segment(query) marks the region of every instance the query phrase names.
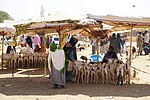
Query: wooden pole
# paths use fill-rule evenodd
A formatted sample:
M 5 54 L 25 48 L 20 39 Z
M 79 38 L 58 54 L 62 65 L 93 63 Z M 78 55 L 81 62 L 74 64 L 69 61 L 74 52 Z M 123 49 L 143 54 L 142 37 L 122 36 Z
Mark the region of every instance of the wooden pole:
M 61 48 L 61 42 L 62 40 L 61 33 L 62 32 L 58 31 L 59 37 L 59 43 L 58 47 Z
M 96 44 L 97 56 L 97 62 L 99 62 L 99 56 L 98 58 L 99 52 L 98 41 L 98 37 L 96 37 Z
M 46 45 L 45 41 L 46 43 L 45 32 L 43 37 L 44 47 L 44 59 L 45 57 L 44 62 L 44 77 L 46 77 L 46 62 L 47 64 L 46 59 L 47 59 L 46 54 Z
M 131 81 L 130 77 L 131 79 L 131 63 L 132 51 L 132 37 L 133 29 L 133 25 L 131 26 L 130 39 L 130 50 L 129 61 L 128 59 L 129 63 L 128 61 L 129 73 L 129 79 L 128 84 L 130 84 L 130 79 Z
M 4 32 L 1 34 L 3 34 L 2 45 L 2 70 L 3 68 L 3 64 L 4 62 L 3 57 L 4 45 Z
M 132 36 L 133 30 L 133 26 L 131 26 L 130 39 L 130 53 L 129 58 L 130 64 L 131 66 L 131 62 L 132 52 Z

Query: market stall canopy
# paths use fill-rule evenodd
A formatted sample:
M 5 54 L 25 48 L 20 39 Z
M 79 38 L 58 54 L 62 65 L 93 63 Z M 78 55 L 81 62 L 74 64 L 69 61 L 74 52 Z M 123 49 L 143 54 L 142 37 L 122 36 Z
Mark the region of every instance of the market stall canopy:
M 102 24 L 97 22 L 96 20 L 87 18 L 88 19 L 84 19 L 82 20 L 77 24 L 84 25 L 82 26 L 86 25 L 89 27 L 84 27 L 76 29 L 73 29 L 66 32 L 65 34 L 78 34 L 86 36 L 93 37 L 101 36 L 102 35 L 104 30 L 101 28 Z
M 15 27 L 12 26 L 12 25 L 4 23 L 1 23 L 0 26 L 0 35 L 9 36 L 15 35 L 16 30 Z
M 14 27 L 15 27 L 17 32 L 16 32 L 18 35 L 23 34 L 27 31 L 26 30 L 32 31 L 33 29 L 36 30 L 40 31 L 45 30 L 47 32 L 56 32 L 55 30 L 57 26 L 57 29 L 63 26 L 64 27 L 72 26 L 73 24 L 77 24 L 80 20 L 87 17 L 87 16 L 82 15 L 80 16 L 66 14 L 60 13 L 53 13 L 55 14 L 51 14 L 47 17 L 44 17 L 37 20 L 31 21 L 24 24 L 18 24 L 16 25 L 15 23 Z
M 82 20 L 77 24 L 88 25 L 94 25 L 98 24 L 96 20 L 87 18 Z
M 37 23 L 33 24 L 27 28 L 25 32 L 35 32 L 33 31 L 39 32 L 44 31 L 46 33 L 55 33 L 59 31 L 66 30 L 71 28 L 74 27 L 74 24 L 62 23 Z
M 97 21 L 101 21 L 105 24 L 106 24 L 117 27 L 119 26 L 124 27 L 130 28 L 128 27 L 133 26 L 135 28 L 145 28 L 150 26 L 150 18 L 138 18 L 124 17 L 115 16 L 111 15 L 103 16 L 92 15 L 88 15 L 88 19 L 89 18 L 93 19 Z

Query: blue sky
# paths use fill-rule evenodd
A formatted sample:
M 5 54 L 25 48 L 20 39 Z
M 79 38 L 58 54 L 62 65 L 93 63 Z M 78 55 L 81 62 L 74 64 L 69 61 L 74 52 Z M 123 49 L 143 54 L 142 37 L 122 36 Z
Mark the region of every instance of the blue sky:
M 150 12 L 149 14 L 150 8 L 150 0 L 0 0 L 0 10 L 8 12 L 10 15 L 10 16 L 16 20 L 20 20 L 24 19 L 24 20 L 32 18 L 35 19 L 40 17 L 40 13 L 41 5 L 42 2 L 45 12 L 45 16 L 46 16 L 50 13 L 58 12 L 62 12 L 67 13 L 80 15 L 78 14 L 87 14 L 89 13 L 97 15 L 105 15 L 109 14 L 121 16 L 125 16 L 142 17 L 150 17 Z M 135 5 L 135 7 L 131 6 L 134 5 Z

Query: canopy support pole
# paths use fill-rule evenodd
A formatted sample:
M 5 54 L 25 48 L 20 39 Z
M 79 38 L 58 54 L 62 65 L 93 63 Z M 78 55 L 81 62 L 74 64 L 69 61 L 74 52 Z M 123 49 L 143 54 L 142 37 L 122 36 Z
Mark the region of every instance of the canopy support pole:
M 128 62 L 129 72 L 129 79 L 128 84 L 130 84 L 131 76 L 131 63 L 132 51 L 132 39 L 133 29 L 133 25 L 131 25 L 131 29 L 130 38 L 130 53 L 128 61 L 130 62 Z
M 4 62 L 3 57 L 3 53 L 4 49 L 3 51 L 4 47 L 4 32 L 1 34 L 3 34 L 2 45 L 2 70 L 3 68 L 3 64 Z
M 130 53 L 129 58 L 130 64 L 131 66 L 131 62 L 132 52 L 132 38 L 133 30 L 133 26 L 131 26 L 130 39 Z
M 62 36 L 60 31 L 58 31 L 59 37 L 59 43 L 58 47 L 61 48 L 61 43 L 62 39 L 61 36 Z
M 97 62 L 99 62 L 99 56 L 98 58 L 99 52 L 98 41 L 98 37 L 96 37 L 96 45 L 97 57 Z
M 45 57 L 44 62 L 44 77 L 46 77 L 46 62 L 47 64 L 46 60 L 47 62 L 46 58 L 47 60 L 46 52 L 46 45 L 45 41 L 46 43 L 45 33 L 44 31 L 44 38 L 43 36 L 44 46 L 44 59 Z

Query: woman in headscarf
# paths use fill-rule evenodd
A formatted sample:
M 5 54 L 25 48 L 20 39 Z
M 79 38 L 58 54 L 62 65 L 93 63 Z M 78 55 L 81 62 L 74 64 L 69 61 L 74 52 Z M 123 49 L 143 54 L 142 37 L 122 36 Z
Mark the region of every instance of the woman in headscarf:
M 120 53 L 120 56 L 122 56 L 121 53 L 121 46 L 120 39 L 121 41 L 120 35 L 121 34 L 117 33 L 117 40 L 116 45 L 117 43 L 116 53 Z
M 33 48 L 32 45 L 32 40 L 30 36 L 27 36 L 26 41 L 26 43 L 31 47 L 29 48 Z
M 66 63 L 67 67 L 66 70 L 67 68 L 66 75 L 66 79 L 67 81 L 71 81 L 72 79 L 72 70 L 69 70 L 68 65 L 70 60 L 70 63 L 76 61 L 77 59 L 76 48 L 75 44 L 76 45 L 78 41 L 79 40 L 73 37 L 72 36 L 70 40 L 68 43 L 67 42 L 63 48 L 64 51 L 66 56 Z
M 108 61 L 108 59 L 114 59 L 118 58 L 116 54 L 113 50 L 114 50 L 112 46 L 111 47 L 110 45 L 109 50 L 105 55 L 102 61 L 103 62 L 107 63 Z
M 40 37 L 37 33 L 33 38 L 33 40 L 34 52 L 40 52 L 41 46 L 40 47 L 41 41 Z
M 65 74 L 66 76 L 65 71 L 65 54 L 63 50 L 59 50 L 57 49 L 57 45 L 53 43 L 51 44 L 50 45 L 50 50 L 51 52 L 49 53 L 48 60 L 48 67 L 50 71 L 51 75 L 52 83 L 54 87 L 52 88 L 57 88 L 61 87 L 59 88 L 64 88 L 66 79 L 65 78 Z

